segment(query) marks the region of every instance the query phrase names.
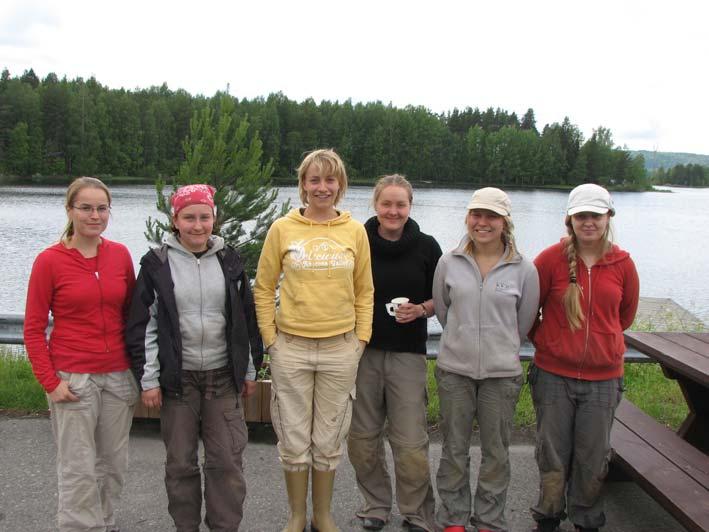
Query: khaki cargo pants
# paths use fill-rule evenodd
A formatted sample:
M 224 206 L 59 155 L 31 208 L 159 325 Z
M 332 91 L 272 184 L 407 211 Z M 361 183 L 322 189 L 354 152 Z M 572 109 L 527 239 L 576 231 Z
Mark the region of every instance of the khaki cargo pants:
M 325 338 L 307 338 L 280 332 L 268 351 L 271 358 L 272 385 L 271 406 L 272 424 L 277 435 L 279 456 L 283 469 L 291 471 L 301 471 L 312 467 L 321 471 L 335 470 L 344 451 L 344 442 L 350 426 L 357 368 L 361 353 L 359 341 L 353 331 L 345 333 Z
M 131 372 L 127 371 L 95 374 L 58 372 L 60 379 L 68 381 L 72 392 L 79 398 L 79 402 L 54 403 L 48 399 L 51 415 L 51 423 L 57 447 L 58 500 L 57 524 L 60 532 L 102 532 L 116 528 L 114 510 L 119 501 L 128 460 L 128 442 L 133 413 L 138 396 L 137 384 Z
M 426 418 L 426 393 L 427 373 L 426 358 L 424 354 L 396 352 L 367 348 L 360 361 L 357 380 L 357 398 L 355 402 L 351 429 L 348 440 L 349 458 L 355 470 L 358 487 L 364 499 L 364 504 L 357 516 L 388 520 L 392 505 L 392 485 L 385 458 L 384 441 L 385 424 L 394 460 L 397 504 L 402 517 L 407 521 L 429 531 L 433 530 L 434 507 L 435 501 L 431 485 L 428 456 L 428 438 Z

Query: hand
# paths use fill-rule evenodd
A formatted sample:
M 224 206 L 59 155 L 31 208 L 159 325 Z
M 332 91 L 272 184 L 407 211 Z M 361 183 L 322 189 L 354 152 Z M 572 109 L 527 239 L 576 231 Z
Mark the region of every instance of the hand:
M 243 388 L 241 394 L 243 398 L 246 398 L 254 394 L 256 390 L 257 386 L 255 381 L 247 380 L 246 381 L 245 379 Z
M 397 323 L 408 323 L 414 321 L 418 319 L 422 316 L 422 308 L 420 304 L 405 303 L 398 306 L 396 311 L 395 316 Z
M 59 384 L 53 391 L 49 393 L 49 397 L 53 403 L 78 402 L 80 399 L 70 391 L 69 384 L 66 380 L 61 380 Z
M 157 408 L 162 406 L 162 395 L 160 386 L 152 389 L 143 391 L 141 394 L 141 397 L 143 405 L 148 408 Z
M 358 354 L 361 356 L 365 349 L 367 344 L 365 341 L 361 340 L 359 340 L 359 347 Z

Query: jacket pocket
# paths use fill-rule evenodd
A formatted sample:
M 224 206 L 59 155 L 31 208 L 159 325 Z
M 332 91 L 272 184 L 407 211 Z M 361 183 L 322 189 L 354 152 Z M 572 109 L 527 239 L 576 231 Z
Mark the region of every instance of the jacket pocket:
M 624 351 L 624 341 L 622 333 L 614 331 L 601 330 L 592 326 L 589 335 L 585 367 L 589 369 L 596 368 L 611 368 L 622 362 L 622 358 Z

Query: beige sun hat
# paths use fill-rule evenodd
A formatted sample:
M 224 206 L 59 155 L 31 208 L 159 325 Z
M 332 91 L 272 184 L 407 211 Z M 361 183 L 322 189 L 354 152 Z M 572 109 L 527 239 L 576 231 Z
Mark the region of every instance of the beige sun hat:
M 511 216 L 511 202 L 507 194 L 503 191 L 497 188 L 491 187 L 486 187 L 476 190 L 473 194 L 467 206 L 467 210 L 476 209 L 484 209 L 489 210 L 503 216 Z

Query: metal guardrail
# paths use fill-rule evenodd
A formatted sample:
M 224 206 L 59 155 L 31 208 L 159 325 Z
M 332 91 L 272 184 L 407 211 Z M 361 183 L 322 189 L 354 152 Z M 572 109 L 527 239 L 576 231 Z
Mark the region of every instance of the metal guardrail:
M 24 314 L 20 313 L 5 313 L 0 315 L 0 344 L 24 345 L 23 333 Z M 441 327 L 437 320 L 430 320 L 429 325 L 427 347 L 427 358 L 432 359 L 436 359 L 439 352 L 439 346 L 441 334 Z M 651 359 L 633 348 L 628 348 L 624 356 L 627 362 L 651 362 Z M 527 340 L 521 347 L 520 352 L 520 358 L 524 361 L 529 361 L 533 359 L 534 351 L 533 345 Z M 47 332 L 51 330 L 51 320 Z
M 20 345 L 24 344 L 23 334 L 24 314 L 20 313 L 5 313 L 0 315 L 0 344 Z

